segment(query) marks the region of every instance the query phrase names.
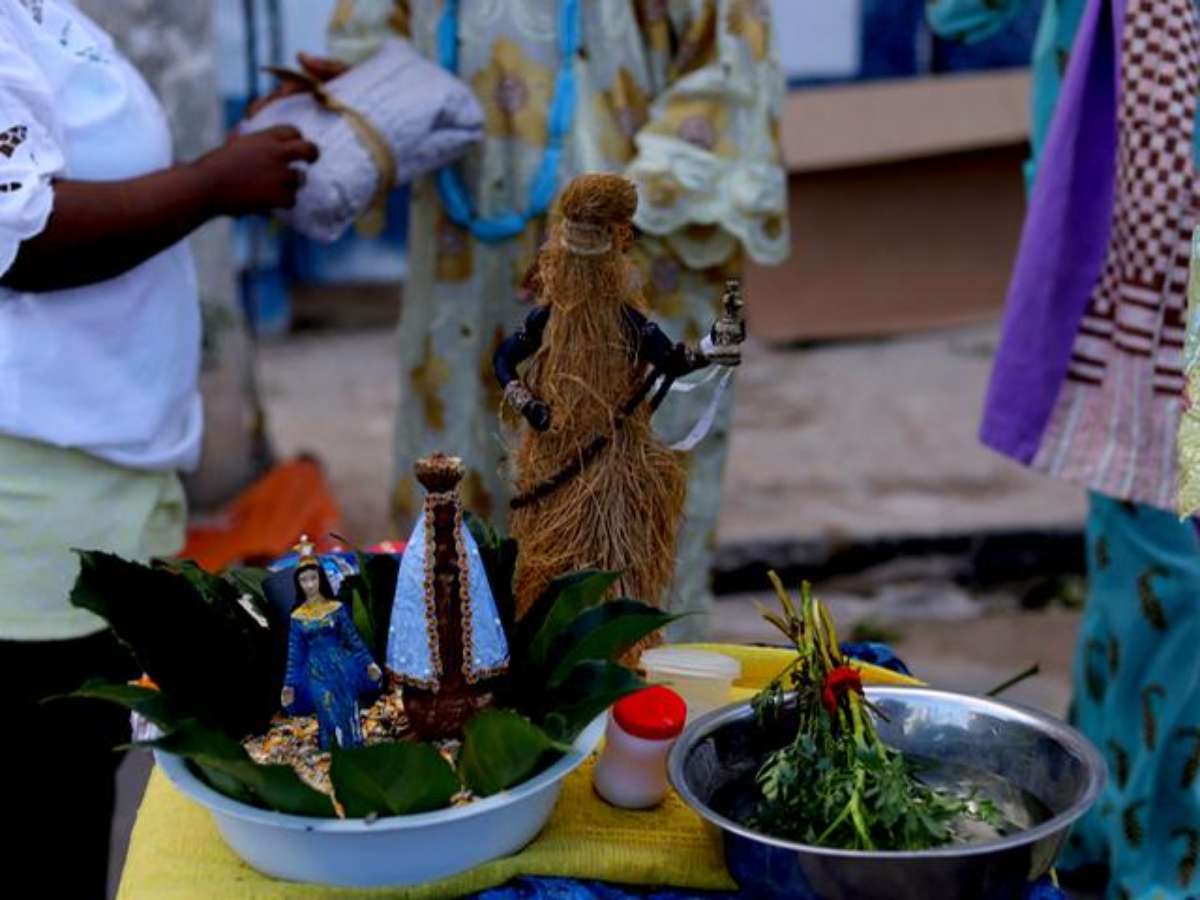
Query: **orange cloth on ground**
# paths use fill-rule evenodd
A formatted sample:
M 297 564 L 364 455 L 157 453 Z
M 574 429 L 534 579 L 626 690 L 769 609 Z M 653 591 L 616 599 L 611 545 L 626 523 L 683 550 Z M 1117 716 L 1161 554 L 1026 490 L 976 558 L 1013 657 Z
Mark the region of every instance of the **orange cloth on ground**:
M 276 466 L 235 499 L 216 523 L 189 526 L 186 545 L 180 556 L 193 560 L 206 570 L 217 571 L 246 560 L 273 559 L 290 551 L 300 534 L 309 534 L 321 550 L 330 532 L 340 528 L 341 511 L 318 464 L 310 459 L 295 459 Z

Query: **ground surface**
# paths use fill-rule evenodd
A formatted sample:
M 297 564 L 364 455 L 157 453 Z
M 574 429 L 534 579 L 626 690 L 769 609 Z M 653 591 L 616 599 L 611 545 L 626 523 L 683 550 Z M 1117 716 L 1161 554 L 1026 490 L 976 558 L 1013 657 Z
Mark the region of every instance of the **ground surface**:
M 775 537 L 866 537 L 876 535 L 920 535 L 1068 525 L 1082 521 L 1083 492 L 1030 473 L 979 446 L 975 434 L 997 329 L 989 324 L 900 339 L 795 350 L 752 346 L 737 377 L 738 400 L 720 533 L 723 543 Z M 389 330 L 305 334 L 260 348 L 261 386 L 278 452 L 283 455 L 311 449 L 323 458 L 345 511 L 346 527 L 355 538 L 387 533 L 387 500 L 391 474 L 391 439 L 398 374 Z

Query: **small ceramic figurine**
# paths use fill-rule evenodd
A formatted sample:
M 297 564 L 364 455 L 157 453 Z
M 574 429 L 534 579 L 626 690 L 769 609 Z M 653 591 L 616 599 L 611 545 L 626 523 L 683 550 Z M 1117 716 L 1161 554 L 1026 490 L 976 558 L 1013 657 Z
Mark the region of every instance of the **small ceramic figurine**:
M 326 751 L 334 743 L 342 747 L 360 746 L 363 741 L 359 713 L 358 698 L 375 690 L 380 684 L 382 672 L 372 658 L 344 605 L 333 599 L 327 577 L 306 535 L 296 547 L 299 558 L 294 574 L 298 595 L 303 598 L 290 617 L 287 666 L 280 700 L 285 712 L 292 715 L 315 714 L 318 720 L 320 747 Z
M 713 364 L 738 366 L 745 334 L 738 283 L 727 284 L 723 315 L 698 347 L 672 341 L 647 316 L 624 251 L 632 239 L 632 220 L 638 200 L 634 183 L 616 174 L 589 174 L 574 179 L 563 193 L 559 217 L 539 255 L 538 272 L 529 280 L 540 292 L 539 302 L 521 330 L 504 342 L 495 358 L 495 371 L 509 405 L 529 422 L 516 453 L 516 493 L 509 527 L 520 546 L 516 589 L 518 616 L 524 616 L 554 578 L 587 567 L 623 572 L 615 591 L 661 607 L 674 571 L 676 534 L 685 508 L 686 478 L 680 453 L 662 443 L 651 427 L 651 415 L 677 378 Z M 530 363 L 521 377 L 516 368 L 527 359 Z
M 507 640 L 478 548 L 464 521 L 458 486 L 465 472 L 461 460 L 440 453 L 417 461 L 414 472 L 428 494 L 401 561 L 389 630 L 386 665 L 389 675 L 403 685 L 403 701 L 412 729 L 424 739 L 458 738 L 468 719 L 492 702 L 492 680 L 506 672 L 509 661 Z

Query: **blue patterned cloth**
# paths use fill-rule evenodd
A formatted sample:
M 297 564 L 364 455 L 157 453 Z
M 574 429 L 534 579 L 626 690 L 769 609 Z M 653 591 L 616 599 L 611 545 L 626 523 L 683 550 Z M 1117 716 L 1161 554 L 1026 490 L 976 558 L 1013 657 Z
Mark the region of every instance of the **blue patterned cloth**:
M 1150 900 L 1193 900 L 1200 895 L 1200 647 L 1200 539 L 1193 521 L 1182 521 L 1172 512 L 1092 494 L 1087 529 L 1089 591 L 1075 658 L 1072 720 L 1106 756 L 1110 778 L 1097 804 L 1074 828 L 1058 867 L 1063 871 L 1108 868 L 1112 874 L 1108 896 Z
M 521 878 L 505 886 L 473 895 L 479 900 L 690 900 L 719 900 L 723 898 L 735 898 L 735 894 L 709 892 L 643 889 L 591 881 L 590 882 L 553 878 Z M 1051 884 L 1048 878 L 1031 886 L 1024 900 L 1065 900 L 1065 895 Z

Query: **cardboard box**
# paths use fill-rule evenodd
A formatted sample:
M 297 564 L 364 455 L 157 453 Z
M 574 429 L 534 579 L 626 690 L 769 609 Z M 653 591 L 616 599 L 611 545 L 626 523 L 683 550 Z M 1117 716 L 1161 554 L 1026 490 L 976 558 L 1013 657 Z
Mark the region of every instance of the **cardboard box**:
M 793 234 L 793 257 L 774 268 L 751 267 L 746 278 L 747 309 L 751 331 L 767 341 L 790 341 L 875 336 L 975 321 L 997 315 L 1002 306 L 1024 212 L 1023 163 L 1026 157 L 1028 75 L 1024 72 L 1003 72 L 793 92 L 783 128 L 785 155 L 791 171 L 789 201 Z

